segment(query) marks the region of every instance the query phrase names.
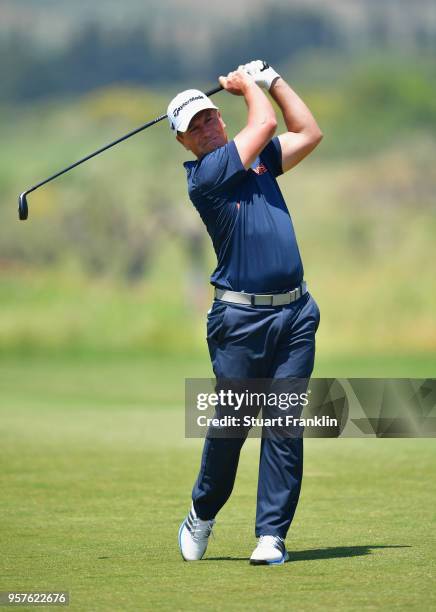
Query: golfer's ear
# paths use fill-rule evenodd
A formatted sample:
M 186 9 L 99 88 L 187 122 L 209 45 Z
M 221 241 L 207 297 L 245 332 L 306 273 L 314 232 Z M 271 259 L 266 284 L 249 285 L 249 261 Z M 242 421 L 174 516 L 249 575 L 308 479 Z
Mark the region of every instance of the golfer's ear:
M 218 117 L 220 120 L 223 126 L 223 128 L 226 128 L 227 127 L 225 123 L 219 110 L 216 112 L 218 113 Z
M 183 136 L 179 131 L 176 135 L 176 137 L 177 141 L 183 145 L 184 146 L 185 146 L 184 143 Z

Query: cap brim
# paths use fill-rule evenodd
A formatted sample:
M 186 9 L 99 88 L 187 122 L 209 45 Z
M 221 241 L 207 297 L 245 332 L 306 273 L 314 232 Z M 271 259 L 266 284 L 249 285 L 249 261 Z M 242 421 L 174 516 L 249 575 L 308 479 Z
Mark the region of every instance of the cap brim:
M 218 107 L 209 102 L 200 106 L 202 107 L 193 108 L 191 112 L 185 115 L 177 127 L 177 131 L 182 132 L 186 132 L 193 117 L 203 110 L 212 109 L 219 110 Z

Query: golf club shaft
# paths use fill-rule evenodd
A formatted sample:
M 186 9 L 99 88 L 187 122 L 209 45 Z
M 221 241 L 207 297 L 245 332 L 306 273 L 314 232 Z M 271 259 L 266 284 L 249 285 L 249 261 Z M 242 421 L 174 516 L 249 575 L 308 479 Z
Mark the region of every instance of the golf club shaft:
M 20 196 L 20 204 L 26 201 L 25 196 L 58 177 L 112 147 L 153 125 L 168 117 L 164 114 L 141 126 L 92 153 L 74 163 L 46 179 L 36 184 L 24 192 Z M 206 92 L 206 96 L 210 96 L 222 90 L 224 88 L 220 85 Z M 20 210 L 20 219 L 24 220 L 27 216 L 22 215 Z
M 141 126 L 101 148 L 81 159 L 60 171 L 46 179 L 33 186 L 24 193 L 28 194 L 45 184 L 51 181 L 81 164 L 98 155 L 108 149 L 125 140 L 167 117 L 167 115 L 162 115 L 147 123 Z
M 81 159 L 46 179 L 33 186 L 29 189 L 25 191 L 26 194 L 30 193 L 45 184 L 51 181 L 101 153 L 142 131 L 151 126 L 167 118 L 167 114 L 164 114 L 139 127 L 114 141 Z M 206 91 L 206 96 L 210 96 L 218 92 L 223 89 L 222 85 L 217 87 L 207 92 Z

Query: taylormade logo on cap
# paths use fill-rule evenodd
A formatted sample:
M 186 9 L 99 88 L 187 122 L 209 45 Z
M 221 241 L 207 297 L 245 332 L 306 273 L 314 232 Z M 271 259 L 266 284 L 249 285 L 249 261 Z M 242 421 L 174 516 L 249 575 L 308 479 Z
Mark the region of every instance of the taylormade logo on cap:
M 186 101 L 180 106 L 175 109 L 174 109 L 173 113 L 174 117 L 177 117 L 179 113 L 186 105 L 195 100 L 202 99 L 203 99 L 206 97 L 201 95 L 200 96 L 192 97 L 188 100 Z
M 167 112 L 170 128 L 175 132 L 185 132 L 188 128 L 191 120 L 199 111 L 207 109 L 218 109 L 204 93 L 198 90 L 190 89 L 180 93 L 169 103 Z

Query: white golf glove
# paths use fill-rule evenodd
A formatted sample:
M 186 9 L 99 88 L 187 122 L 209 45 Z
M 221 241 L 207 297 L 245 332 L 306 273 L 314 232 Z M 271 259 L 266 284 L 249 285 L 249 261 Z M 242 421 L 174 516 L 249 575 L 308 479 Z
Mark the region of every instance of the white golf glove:
M 274 80 L 280 76 L 276 71 L 265 62 L 260 60 L 255 60 L 244 65 L 239 66 L 239 68 L 242 68 L 245 72 L 253 77 L 257 85 L 265 89 L 269 90 Z

